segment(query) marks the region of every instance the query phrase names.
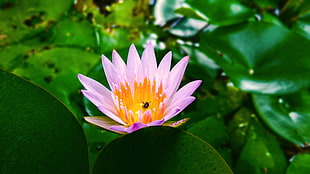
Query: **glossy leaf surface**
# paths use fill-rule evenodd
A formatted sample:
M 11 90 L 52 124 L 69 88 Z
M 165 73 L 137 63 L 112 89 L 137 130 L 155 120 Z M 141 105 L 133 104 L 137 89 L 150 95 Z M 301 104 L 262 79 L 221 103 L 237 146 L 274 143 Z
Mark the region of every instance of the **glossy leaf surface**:
M 86 138 L 80 125 L 69 110 L 53 96 L 46 91 L 39 87 L 10 73 L 1 70 L 0 73 L 0 127 L 0 170 L 2 174 L 35 173 L 78 173 L 83 174 L 88 173 L 88 158 Z
M 310 154 L 308 153 L 301 153 L 303 154 L 299 154 L 294 157 L 286 172 L 286 174 L 305 174 L 309 173 L 310 169 L 309 162 L 310 164 Z
M 226 27 L 221 27 L 204 35 L 201 43 L 204 48 L 206 53 L 217 62 L 234 83 L 239 88 L 249 92 L 272 94 L 277 94 L 290 93 L 301 89 L 310 85 L 310 59 L 308 58 L 310 54 L 310 41 L 299 35 L 279 25 L 262 22 L 252 22 L 249 23 Z
M 308 109 L 310 105 L 310 94 L 308 90 L 305 90 L 294 94 L 281 96 L 263 95 L 253 95 L 253 99 L 255 106 L 260 114 L 261 117 L 270 128 L 287 140 L 298 145 L 303 146 L 310 142 L 310 129 L 309 125 L 310 119 L 310 113 Z
M 286 166 L 286 159 L 282 150 L 275 136 L 270 132 L 266 130 L 262 123 L 258 120 L 256 115 L 250 110 L 245 108 L 242 108 L 235 114 L 233 119 L 230 123 L 229 127 L 230 137 L 230 143 L 235 153 L 240 154 L 235 165 L 235 173 L 242 174 L 246 174 L 250 173 L 257 174 L 262 174 L 266 172 L 273 174 L 284 173 Z
M 233 173 L 232 172 L 226 163 L 210 145 L 198 138 L 188 133 L 175 128 L 167 127 L 147 127 L 149 128 L 142 129 L 135 132 L 121 137 L 109 143 L 101 152 L 96 162 L 94 169 L 94 174 L 105 173 L 146 173 L 163 173 L 176 174 L 195 173 L 200 174 L 204 173 L 225 174 Z
M 207 0 L 203 1 L 191 0 L 186 0 L 185 2 L 194 10 L 198 11 L 208 18 L 210 23 L 212 24 L 221 25 L 226 25 L 238 23 L 246 20 L 253 16 L 253 14 L 249 8 L 245 6 L 237 0 L 232 0 L 228 1 L 224 0 Z

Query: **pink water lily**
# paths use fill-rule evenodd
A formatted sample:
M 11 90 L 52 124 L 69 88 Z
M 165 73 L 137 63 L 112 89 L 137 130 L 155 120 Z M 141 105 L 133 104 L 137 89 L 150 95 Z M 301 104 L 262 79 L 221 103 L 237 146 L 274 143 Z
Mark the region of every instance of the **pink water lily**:
M 157 65 L 154 49 L 151 43 L 148 43 L 142 55 L 141 59 L 133 43 L 129 50 L 127 61 L 127 66 L 118 53 L 114 49 L 112 55 L 112 63 L 108 58 L 103 55 L 102 60 L 103 67 L 110 89 L 108 89 L 98 82 L 79 73 L 78 77 L 86 90 L 81 90 L 84 96 L 90 100 L 98 109 L 107 116 L 92 116 L 84 117 L 86 121 L 106 129 L 119 133 L 129 133 L 148 126 L 157 126 L 162 125 L 168 120 L 177 115 L 191 103 L 196 99 L 192 95 L 195 90 L 199 87 L 202 81 L 198 80 L 189 83 L 178 90 L 180 84 L 189 60 L 188 56 L 182 58 L 170 71 L 172 53 L 168 52 L 163 58 L 158 66 Z M 181 121 L 171 124 L 171 126 L 177 125 Z

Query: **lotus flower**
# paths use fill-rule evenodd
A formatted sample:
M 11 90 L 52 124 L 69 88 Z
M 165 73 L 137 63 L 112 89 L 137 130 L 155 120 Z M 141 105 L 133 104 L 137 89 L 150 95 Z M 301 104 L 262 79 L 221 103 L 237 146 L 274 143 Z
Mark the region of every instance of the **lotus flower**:
M 98 82 L 81 74 L 78 74 L 79 81 L 82 83 L 86 90 L 81 90 L 84 96 L 92 102 L 102 112 L 107 116 L 89 116 L 83 118 L 88 122 L 108 130 L 123 134 L 132 132 L 145 127 L 152 126 L 159 126 L 164 124 L 165 122 L 178 114 L 191 103 L 196 99 L 192 95 L 195 90 L 199 87 L 202 81 L 198 80 L 189 83 L 178 90 L 180 84 L 189 60 L 188 56 L 182 58 L 170 71 L 172 53 L 168 52 L 163 58 L 158 66 L 157 65 L 154 49 L 151 43 L 146 46 L 141 59 L 133 43 L 129 50 L 127 61 L 127 66 L 118 53 L 114 49 L 112 55 L 112 62 L 106 57 L 102 55 L 102 64 L 110 89 L 108 89 Z M 185 121 L 183 120 L 170 124 L 171 127 Z

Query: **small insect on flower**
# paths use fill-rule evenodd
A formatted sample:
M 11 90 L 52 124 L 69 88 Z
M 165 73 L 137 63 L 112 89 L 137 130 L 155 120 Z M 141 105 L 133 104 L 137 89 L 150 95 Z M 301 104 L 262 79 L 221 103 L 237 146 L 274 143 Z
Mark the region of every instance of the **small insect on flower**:
M 102 112 L 107 116 L 89 116 L 83 118 L 88 122 L 108 130 L 123 134 L 132 132 L 145 127 L 154 126 L 166 125 L 168 120 L 177 115 L 191 103 L 195 100 L 195 97 L 191 96 L 203 81 L 197 80 L 189 83 L 178 90 L 180 84 L 189 60 L 188 56 L 182 58 L 170 71 L 172 53 L 168 52 L 163 58 L 158 66 L 157 65 L 154 49 L 151 43 L 148 43 L 142 54 L 141 59 L 134 45 L 130 47 L 126 64 L 117 52 L 113 50 L 112 57 L 112 61 L 103 55 L 102 60 L 103 67 L 110 89 L 107 88 L 98 82 L 84 75 L 78 74 L 79 81 L 83 84 L 86 90 L 81 90 L 84 96 L 92 102 Z M 174 127 L 186 121 L 185 119 L 174 123 L 168 124 Z
M 144 102 L 146 103 L 143 103 L 143 108 L 145 108 L 145 109 L 149 107 L 149 103 L 148 102 Z

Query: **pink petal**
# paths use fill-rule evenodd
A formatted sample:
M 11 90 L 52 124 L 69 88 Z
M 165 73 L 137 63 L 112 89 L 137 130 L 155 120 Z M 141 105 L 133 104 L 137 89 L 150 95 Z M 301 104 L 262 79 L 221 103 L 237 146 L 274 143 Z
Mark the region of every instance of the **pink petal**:
M 182 100 L 180 100 L 174 103 L 167 107 L 166 112 L 165 110 L 165 115 L 164 119 L 167 120 L 168 120 L 175 116 L 181 112 L 183 110 L 191 103 L 195 100 L 195 97 L 191 96 L 190 96 L 188 97 L 187 97 Z
M 123 123 L 125 122 L 121 120 L 114 111 L 114 110 L 113 108 L 109 108 L 102 105 L 103 106 L 97 106 L 100 111 L 104 113 L 104 114 L 112 119 L 117 122 L 124 125 L 127 123 Z
M 109 90 L 104 86 L 98 82 L 88 77 L 81 74 L 78 74 L 78 76 L 79 80 L 82 84 L 87 90 L 92 92 L 95 93 L 99 94 L 107 98 L 109 99 L 107 100 L 111 100 L 112 99 L 111 95 L 112 95 L 111 91 Z
M 174 127 L 178 127 L 186 123 L 189 119 L 190 118 L 185 118 L 183 119 L 182 119 L 178 121 L 172 123 L 167 126 Z
M 187 56 L 182 59 L 174 66 L 169 75 L 168 81 L 167 98 L 170 98 L 173 93 L 175 93 L 179 86 L 183 77 L 185 70 L 189 60 L 189 56 Z
M 155 74 L 157 69 L 157 64 L 155 55 L 154 48 L 151 43 L 152 42 L 149 42 L 144 50 L 142 54 L 142 58 L 141 59 L 143 68 L 146 76 L 149 76 L 147 77 L 151 78 L 156 75 Z
M 142 113 L 142 109 L 140 109 L 138 113 L 138 118 L 139 122 L 141 122 L 144 116 Z
M 147 125 L 139 122 L 135 122 L 137 123 L 134 123 L 129 127 L 128 128 L 124 126 L 110 126 L 109 129 L 116 131 L 122 132 L 131 133 L 142 128 L 147 127 Z
M 114 125 L 112 126 L 111 126 L 107 129 L 117 132 L 122 132 L 122 134 L 128 133 L 126 132 L 127 128 L 127 127 L 120 125 Z
M 111 96 L 108 98 L 100 94 L 96 93 L 86 90 L 81 90 L 81 91 L 85 97 L 89 100 L 96 106 L 105 105 L 105 107 L 110 107 L 110 108 L 114 106 L 113 102 L 111 101 L 113 101 L 111 97 Z
M 109 127 L 109 129 L 116 131 L 122 132 L 131 133 L 142 128 L 150 126 L 158 126 L 162 125 L 165 121 L 165 119 L 161 119 L 163 120 L 157 120 L 152 122 L 148 124 L 144 124 L 140 122 L 137 122 L 133 124 L 129 127 L 127 127 L 119 125 Z
M 164 119 L 160 119 L 162 120 L 156 120 L 146 125 L 149 126 L 159 126 L 163 124 L 166 120 Z
M 172 56 L 172 52 L 168 52 L 163 58 L 160 63 L 158 67 L 156 78 L 157 78 L 156 81 L 159 86 L 160 83 L 165 84 L 166 84 L 168 76 L 169 76 L 170 69 Z
M 114 50 L 113 49 L 112 56 L 112 62 L 115 68 L 119 73 L 121 77 L 119 77 L 123 80 L 122 81 L 126 79 L 127 68 L 125 63 L 118 53 Z
M 174 94 L 170 100 L 169 99 L 168 105 L 170 105 L 170 103 L 174 103 L 178 101 L 178 100 L 182 100 L 182 99 L 192 95 L 195 91 L 200 85 L 203 82 L 200 80 L 195 80 L 197 81 L 193 81 L 189 83 L 184 86 Z
M 113 131 L 117 133 L 119 133 L 123 134 L 123 132 L 119 132 L 114 130 L 111 130 L 110 127 L 113 126 L 118 125 L 118 123 L 114 122 L 114 121 L 107 117 L 101 116 L 91 116 L 89 117 L 84 117 L 84 119 L 88 122 L 105 129 Z
M 111 89 L 113 89 L 115 84 L 117 85 L 121 84 L 120 83 L 119 75 L 114 66 L 108 58 L 103 55 L 102 56 L 102 63 L 105 74 L 108 82 Z
M 136 77 L 138 81 L 142 81 L 144 77 L 144 74 L 140 57 L 133 43 L 130 47 L 127 60 L 127 71 L 128 79 L 131 80 L 130 83 L 130 85 L 134 85 L 133 84 Z

